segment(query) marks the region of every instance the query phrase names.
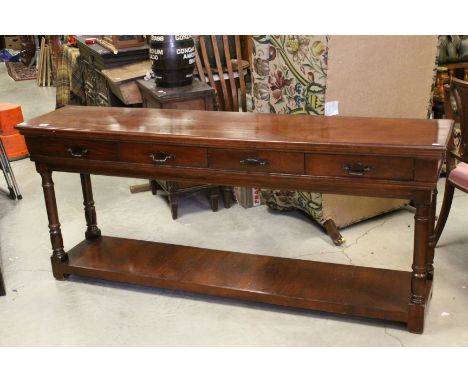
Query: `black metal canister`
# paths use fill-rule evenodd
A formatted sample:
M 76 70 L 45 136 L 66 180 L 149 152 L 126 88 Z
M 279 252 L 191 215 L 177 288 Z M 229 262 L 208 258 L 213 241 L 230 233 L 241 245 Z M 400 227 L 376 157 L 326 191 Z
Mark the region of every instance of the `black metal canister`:
M 150 44 L 150 58 L 155 79 L 157 85 L 163 87 L 174 87 L 188 85 L 192 83 L 193 77 L 193 72 L 195 64 L 195 48 L 193 38 L 189 35 L 151 35 Z

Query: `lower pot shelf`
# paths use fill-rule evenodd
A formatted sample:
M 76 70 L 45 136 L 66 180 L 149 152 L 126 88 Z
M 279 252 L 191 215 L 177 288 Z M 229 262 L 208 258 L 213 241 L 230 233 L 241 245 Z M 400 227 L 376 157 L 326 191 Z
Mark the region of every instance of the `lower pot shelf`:
M 411 273 L 407 272 L 266 256 L 216 250 L 103 236 L 97 239 L 83 241 L 68 252 L 69 260 L 60 266 L 62 273 L 67 274 L 179 290 L 204 294 L 335 313 L 346 314 L 404 322 L 408 322 L 408 306 L 410 293 Z

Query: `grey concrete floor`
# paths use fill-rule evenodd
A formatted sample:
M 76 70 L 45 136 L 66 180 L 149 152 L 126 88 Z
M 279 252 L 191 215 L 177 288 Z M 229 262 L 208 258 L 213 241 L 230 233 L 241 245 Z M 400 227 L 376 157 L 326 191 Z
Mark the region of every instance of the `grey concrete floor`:
M 396 323 L 347 317 L 246 303 L 149 288 L 75 278 L 60 283 L 52 277 L 49 259 L 51 252 L 45 211 L 39 177 L 29 159 L 13 162 L 12 166 L 24 197 L 21 201 L 15 202 L 0 194 L 0 225 L 2 266 L 8 295 L 0 298 L 0 345 L 53 346 L 309 346 L 468 346 L 468 236 L 466 232 L 468 196 L 456 191 L 452 212 L 436 252 L 436 281 L 423 335 L 409 334 L 402 325 Z M 323 232 L 299 213 L 274 213 L 263 206 L 246 210 L 238 205 L 212 213 L 203 194 L 181 200 L 179 220 L 172 221 L 166 201 L 149 193 L 130 194 L 129 185 L 140 184 L 142 180 L 97 176 L 92 176 L 99 224 L 102 234 L 267 255 L 406 270 L 410 270 L 413 240 L 413 215 L 405 209 L 355 225 L 342 231 L 347 241 L 342 248 L 335 247 Z M 79 177 L 75 174 L 55 173 L 54 177 L 65 248 L 70 248 L 82 240 L 85 227 Z M 38 88 L 34 81 L 14 82 L 7 76 L 4 65 L 0 63 L 0 102 L 21 103 L 26 119 L 54 109 L 54 88 Z M 439 207 L 442 199 L 444 180 L 440 181 Z M 0 187 L 4 189 L 4 181 L 0 178 Z

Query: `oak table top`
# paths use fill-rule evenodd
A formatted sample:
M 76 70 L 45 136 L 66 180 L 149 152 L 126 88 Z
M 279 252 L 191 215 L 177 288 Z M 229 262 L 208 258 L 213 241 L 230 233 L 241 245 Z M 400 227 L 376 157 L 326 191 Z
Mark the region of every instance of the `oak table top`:
M 67 106 L 20 125 L 20 130 L 26 133 L 55 132 L 70 137 L 86 133 L 88 137 L 103 139 L 120 138 L 130 140 L 143 138 L 147 141 L 157 140 L 174 141 L 188 144 L 244 148 L 259 147 L 279 148 L 285 150 L 329 151 L 334 149 L 354 153 L 400 155 L 411 151 L 414 156 L 438 157 L 444 151 L 449 139 L 452 120 L 432 120 L 358 117 L 332 117 L 300 115 L 295 116 L 285 115 L 186 110 L 115 108 L 72 106 Z

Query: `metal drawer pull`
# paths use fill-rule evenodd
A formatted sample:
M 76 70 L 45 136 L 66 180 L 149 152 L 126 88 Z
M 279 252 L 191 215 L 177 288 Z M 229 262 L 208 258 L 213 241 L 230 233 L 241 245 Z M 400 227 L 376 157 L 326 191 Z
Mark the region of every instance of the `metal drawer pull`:
M 171 160 L 175 159 L 175 156 L 176 155 L 163 152 L 157 152 L 149 155 L 149 156 L 155 164 L 156 163 L 165 163 L 169 160 Z
M 83 147 L 73 146 L 75 147 L 69 147 L 67 150 L 72 157 L 77 158 L 81 158 L 85 157 L 89 150 Z
M 363 163 L 357 162 L 359 163 L 347 163 L 343 165 L 343 168 L 349 175 L 354 176 L 363 176 L 364 174 L 365 173 L 370 171 L 371 170 L 371 166 L 362 164 Z
M 269 162 L 267 160 L 259 158 L 245 158 L 247 159 L 240 160 L 240 164 L 245 165 L 260 166 L 264 166 L 269 164 Z

